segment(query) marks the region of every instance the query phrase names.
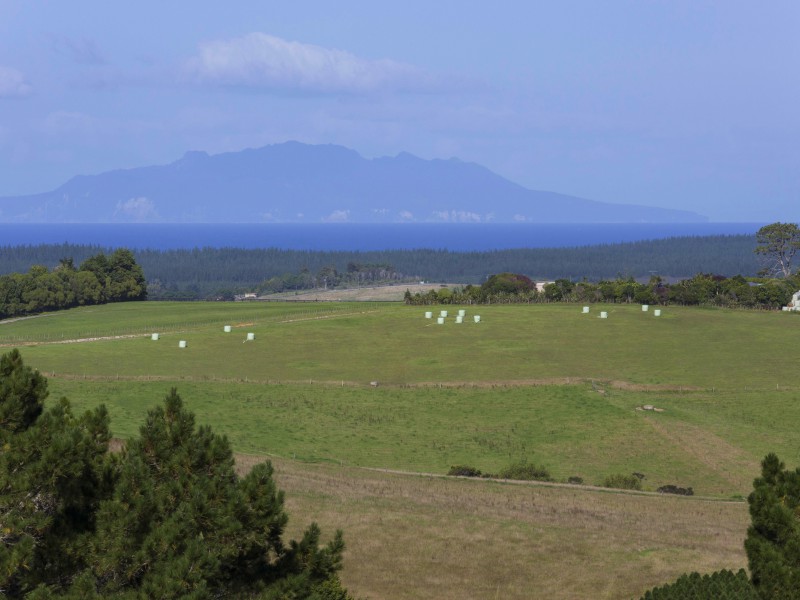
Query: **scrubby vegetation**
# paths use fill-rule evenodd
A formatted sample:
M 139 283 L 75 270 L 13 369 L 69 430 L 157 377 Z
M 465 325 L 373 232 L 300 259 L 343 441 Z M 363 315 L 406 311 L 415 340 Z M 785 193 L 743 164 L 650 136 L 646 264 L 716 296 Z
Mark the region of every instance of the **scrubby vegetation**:
M 482 477 L 483 475 L 480 470 L 470 466 L 462 465 L 455 465 L 451 466 L 447 474 L 449 476 L 474 477 Z
M 601 484 L 604 487 L 629 490 L 642 490 L 642 478 L 638 477 L 634 474 L 629 475 L 621 474 L 614 474 L 606 477 Z
M 526 461 L 519 461 L 501 470 L 498 474 L 499 478 L 506 479 L 532 481 L 552 481 L 550 473 L 545 467 L 535 465 Z
M 694 492 L 692 487 L 688 487 L 686 488 L 674 485 L 675 484 L 669 484 L 662 486 L 658 487 L 656 491 L 660 493 L 681 495 L 688 496 L 692 496 Z
M 446 475 L 452 476 L 494 478 L 524 481 L 553 481 L 550 474 L 549 470 L 542 466 L 535 465 L 523 460 L 514 463 L 502 469 L 497 474 L 485 473 L 474 467 L 463 465 L 452 466 Z
M 496 473 L 486 473 L 472 466 L 462 465 L 451 466 L 447 475 L 452 476 L 484 478 L 495 478 L 522 481 L 534 481 L 551 482 L 555 481 L 546 467 L 538 466 L 524 460 L 513 463 Z M 606 488 L 643 491 L 642 481 L 646 478 L 642 473 L 632 473 L 631 475 L 617 474 L 606 476 L 599 485 Z M 685 488 L 669 484 L 658 487 L 656 491 L 663 494 L 670 494 L 686 496 L 691 496 L 695 494 L 691 487 Z M 577 485 L 584 485 L 584 479 L 579 476 L 571 476 L 566 479 L 566 483 Z

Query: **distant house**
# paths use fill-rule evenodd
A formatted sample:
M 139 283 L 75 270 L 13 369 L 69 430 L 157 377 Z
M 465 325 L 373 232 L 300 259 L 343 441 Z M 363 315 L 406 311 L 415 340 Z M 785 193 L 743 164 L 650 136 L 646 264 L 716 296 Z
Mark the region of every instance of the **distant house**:
M 793 294 L 792 299 L 786 308 L 786 310 L 793 311 L 800 311 L 800 291 L 798 291 Z
M 237 301 L 256 300 L 258 296 L 256 293 L 247 293 L 243 294 L 239 294 L 234 296 L 235 301 Z
M 546 281 L 538 282 L 539 281 L 535 282 L 536 290 L 538 292 L 543 292 L 546 285 L 556 283 L 553 281 Z

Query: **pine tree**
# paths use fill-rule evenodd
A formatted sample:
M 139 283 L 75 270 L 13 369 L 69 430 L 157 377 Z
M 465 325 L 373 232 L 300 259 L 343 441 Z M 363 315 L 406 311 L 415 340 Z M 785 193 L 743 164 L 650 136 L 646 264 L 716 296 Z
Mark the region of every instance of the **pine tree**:
M 244 478 L 237 477 L 230 443 L 207 427 L 195 427 L 194 418 L 173 388 L 162 406 L 150 410 L 137 438 L 131 440 L 120 454 L 108 454 L 109 420 L 104 406 L 75 418 L 65 398 L 43 412 L 47 389 L 46 379 L 25 365 L 16 350 L 0 359 L 0 597 L 33 599 L 175 598 L 200 599 L 222 597 L 327 600 L 349 600 L 338 579 L 344 545 L 341 531 L 323 546 L 319 526 L 312 524 L 299 541 L 284 542 L 283 535 L 288 518 L 269 463 L 258 465 Z
M 800 597 L 800 510 L 800 469 L 788 470 L 775 454 L 771 452 L 762 462 L 762 475 L 754 481 L 754 490 L 748 498 L 752 520 L 745 543 L 752 580 L 763 599 L 794 599 Z
M 310 598 L 316 585 L 335 580 L 335 574 L 341 567 L 342 537 L 339 531 L 325 548 L 320 548 L 320 530 L 313 523 L 301 541 L 285 545 L 281 538 L 288 518 L 283 508 L 283 495 L 274 484 L 272 466 L 268 463 L 257 466 L 241 480 L 235 473 L 232 451 L 226 438 L 213 433 L 207 426 L 195 428 L 194 416 L 184 408 L 180 397 L 173 388 L 162 406 L 150 411 L 137 439 L 130 440 L 119 464 L 118 480 L 113 497 L 102 505 L 98 518 L 95 575 L 104 594 L 134 591 L 144 597 L 183 598 L 211 598 L 225 594 L 244 598 L 279 591 L 287 598 Z
M 737 573 L 727 570 L 718 571 L 711 574 L 701 575 L 696 572 L 682 575 L 674 583 L 655 588 L 645 593 L 640 600 L 758 600 L 758 595 L 750 582 L 744 569 L 740 569 Z
M 9 353 L 0 357 L 0 441 L 5 442 L 9 436 L 25 431 L 31 426 L 42 412 L 44 401 L 48 394 L 46 380 L 39 372 L 24 366 L 19 350 L 14 349 Z
M 42 583 L 59 587 L 68 582 L 88 564 L 88 542 L 93 535 L 95 512 L 100 501 L 110 489 L 109 473 L 106 467 L 106 453 L 109 436 L 107 411 L 101 407 L 78 418 L 72 414 L 68 403 L 64 398 L 46 412 L 41 411 L 47 393 L 46 378 L 24 365 L 17 350 L 0 358 L 0 439 L 3 443 L 0 464 L 0 589 L 8 597 L 21 597 Z

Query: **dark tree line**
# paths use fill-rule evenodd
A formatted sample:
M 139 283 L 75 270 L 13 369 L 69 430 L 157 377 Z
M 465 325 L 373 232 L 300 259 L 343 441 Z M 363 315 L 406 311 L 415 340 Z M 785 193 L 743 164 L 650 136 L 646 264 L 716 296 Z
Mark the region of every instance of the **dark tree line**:
M 171 250 L 136 250 L 135 257 L 147 276 L 149 299 L 197 299 L 231 297 L 237 293 L 254 290 L 274 278 L 277 285 L 282 280 L 291 285 L 303 285 L 314 278 L 318 287 L 325 287 L 325 272 L 335 271 L 338 278 L 351 276 L 349 265 L 391 265 L 393 272 L 391 278 L 402 281 L 404 277 L 433 281 L 481 284 L 491 273 L 516 272 L 538 280 L 564 279 L 597 281 L 621 276 L 647 280 L 653 272 L 668 280 L 692 276 L 697 273 L 715 273 L 730 277 L 739 274 L 754 277 L 761 266 L 753 252 L 756 243 L 755 236 L 726 236 L 683 237 L 627 243 L 565 248 L 527 248 L 480 252 L 452 252 L 447 250 L 425 249 L 362 252 L 281 250 L 276 248 L 256 249 L 214 248 Z M 52 270 L 62 256 L 73 256 L 78 262 L 105 249 L 91 246 L 42 245 L 0 248 L 0 273 L 25 272 L 33 265 L 45 265 Z
M 285 541 L 283 534 L 287 521 L 283 494 L 276 488 L 270 463 L 258 465 L 245 477 L 237 476 L 229 442 L 205 426 L 198 427 L 173 388 L 162 405 L 149 412 L 137 438 L 131 439 L 120 453 L 109 453 L 109 417 L 103 406 L 82 415 L 74 415 L 66 398 L 46 407 L 47 380 L 24 364 L 18 350 L 0 357 L 0 596 L 7 598 L 90 600 L 94 599 L 185 598 L 195 599 L 236 598 L 346 600 L 350 597 L 337 580 L 344 547 L 340 531 L 326 545 L 320 544 L 321 529 L 313 523 L 298 541 Z
M 632 277 L 601 281 L 593 283 L 586 280 L 575 282 L 565 279 L 558 279 L 537 290 L 533 281 L 523 275 L 508 273 L 491 275 L 483 285 L 451 289 L 432 290 L 426 293 L 405 294 L 405 303 L 412 305 L 545 303 L 550 302 L 646 304 L 695 306 L 700 305 L 739 308 L 777 309 L 788 304 L 794 292 L 800 289 L 800 274 L 781 279 L 746 279 L 740 275 L 729 277 L 702 273 L 671 284 L 656 276 L 651 277 L 648 283 L 638 282 Z
M 317 273 L 311 272 L 308 268 L 304 268 L 298 273 L 287 273 L 269 278 L 257 286 L 256 290 L 261 293 L 273 293 L 294 290 L 325 289 L 401 282 L 417 279 L 399 272 L 391 264 L 376 264 L 348 262 L 346 271 L 340 272 L 334 264 L 323 266 Z
M 126 301 L 143 300 L 147 298 L 147 287 L 142 268 L 137 263 L 132 252 L 126 249 L 118 249 L 109 256 L 101 253 L 88 257 L 76 269 L 73 258 L 60 258 L 56 266 L 51 270 L 40 264 L 33 265 L 24 273 L 14 273 L 0 276 L 0 318 L 8 318 L 80 306 Z
M 707 305 L 772 309 L 786 304 L 800 285 L 797 274 L 780 279 L 753 279 L 759 264 L 751 236 L 712 236 L 579 248 L 553 249 L 526 249 L 472 253 L 425 250 L 370 252 L 312 252 L 276 250 L 206 249 L 158 251 L 115 250 L 108 258 L 95 247 L 61 245 L 7 248 L 0 250 L 0 273 L 13 267 L 25 267 L 28 273 L 0 276 L 0 318 L 87 304 L 136 299 L 232 299 L 234 294 L 248 291 L 269 292 L 427 280 L 474 282 L 461 289 L 449 289 L 405 298 L 411 304 L 546 302 L 584 302 Z M 491 268 L 517 264 L 527 285 L 498 285 Z M 739 271 L 714 270 L 687 271 L 691 266 L 706 265 L 746 265 Z M 533 277 L 555 280 L 538 293 L 532 286 Z M 78 269 L 64 254 L 86 258 Z M 680 273 L 685 278 L 677 282 L 666 273 Z M 578 277 L 563 276 L 564 271 L 579 273 Z M 511 272 L 504 267 L 499 274 Z

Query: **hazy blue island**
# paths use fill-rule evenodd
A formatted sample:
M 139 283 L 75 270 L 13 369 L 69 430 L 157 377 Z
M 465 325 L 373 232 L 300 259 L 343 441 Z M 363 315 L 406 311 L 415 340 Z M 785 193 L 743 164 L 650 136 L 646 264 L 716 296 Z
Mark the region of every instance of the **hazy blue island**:
M 708 218 L 690 211 L 625 204 L 606 203 L 553 192 L 528 189 L 510 181 L 477 164 L 451 159 L 424 160 L 404 152 L 392 157 L 366 159 L 353 150 L 337 145 L 308 145 L 293 141 L 259 148 L 213 155 L 202 152 L 189 152 L 172 164 L 111 171 L 91 176 L 76 176 L 52 191 L 33 195 L 0 197 L 0 223 L 433 223 L 703 223 Z

